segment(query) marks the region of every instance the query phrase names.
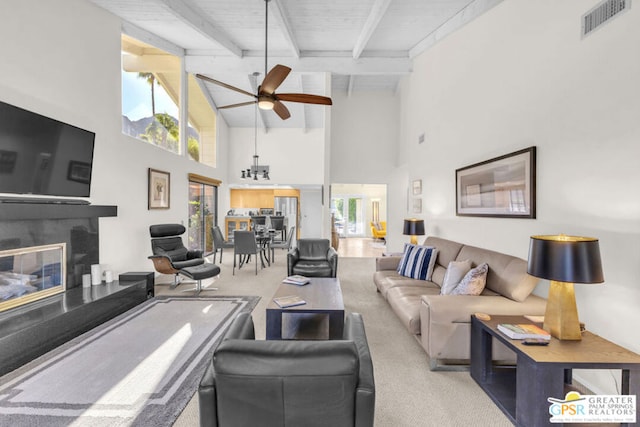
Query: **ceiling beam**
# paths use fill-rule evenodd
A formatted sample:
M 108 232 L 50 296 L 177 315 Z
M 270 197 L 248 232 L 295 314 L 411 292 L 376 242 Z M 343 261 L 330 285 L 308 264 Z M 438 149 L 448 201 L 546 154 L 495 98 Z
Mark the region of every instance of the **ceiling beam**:
M 392 0 L 375 0 L 368 17 L 352 51 L 352 55 L 354 59 L 358 59 L 362 53 L 385 13 Z
M 150 45 L 154 47 L 176 56 L 181 57 L 185 56 L 185 50 L 177 45 L 174 44 L 131 23 L 126 21 L 122 21 L 121 26 L 121 32 L 135 39 Z
M 402 58 L 362 57 L 356 60 L 350 57 L 304 57 L 296 59 L 289 57 L 271 57 L 270 62 L 276 64 L 284 64 L 292 68 L 293 72 L 304 73 L 329 72 L 336 74 L 379 75 L 397 74 L 402 75 L 412 72 L 412 63 L 408 57 Z M 204 74 L 215 78 L 216 74 L 242 73 L 248 74 L 263 67 L 263 58 L 255 57 L 234 58 L 232 57 L 192 55 L 187 54 L 185 59 L 188 72 Z
M 177 18 L 205 36 L 214 41 L 222 46 L 234 55 L 238 57 L 242 57 L 242 50 L 234 43 L 221 31 L 205 18 L 206 14 L 202 11 L 198 10 L 191 5 L 182 0 L 158 0 L 164 7 Z
M 282 30 L 283 34 L 289 45 L 293 53 L 296 58 L 300 58 L 300 50 L 296 39 L 293 33 L 291 24 L 290 23 L 286 16 L 283 5 L 282 5 L 280 0 L 269 0 L 272 6 L 272 12 L 275 18 Z
M 453 16 L 444 23 L 425 38 L 409 50 L 409 57 L 414 58 L 427 50 L 438 42 L 484 13 L 504 0 L 472 0 Z

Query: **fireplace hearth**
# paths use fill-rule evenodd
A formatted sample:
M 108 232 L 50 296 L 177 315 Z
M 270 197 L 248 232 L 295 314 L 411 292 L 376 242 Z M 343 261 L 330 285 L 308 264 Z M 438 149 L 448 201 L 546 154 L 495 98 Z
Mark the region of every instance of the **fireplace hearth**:
M 61 292 L 0 311 L 0 376 L 11 371 L 69 340 L 122 313 L 153 296 L 153 272 L 146 279 L 127 282 L 118 281 L 82 289 L 82 274 L 90 273 L 91 265 L 99 263 L 99 218 L 117 216 L 117 206 L 14 203 L 0 203 L 0 250 L 9 256 L 0 256 L 0 269 L 8 270 L 10 263 L 15 270 L 15 256 L 28 248 L 62 245 L 67 252 L 56 261 L 47 258 L 45 270 L 53 276 L 48 280 L 49 284 L 57 281 L 64 282 L 65 289 Z M 21 273 L 31 276 L 32 270 L 27 269 Z

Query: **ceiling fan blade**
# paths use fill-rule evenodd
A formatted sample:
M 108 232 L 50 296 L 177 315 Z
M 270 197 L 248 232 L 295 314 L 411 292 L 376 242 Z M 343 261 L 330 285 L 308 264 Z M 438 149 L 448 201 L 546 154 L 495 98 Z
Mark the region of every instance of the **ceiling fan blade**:
M 317 95 L 294 93 L 289 93 L 287 94 L 277 94 L 276 98 L 281 101 L 295 102 L 311 104 L 332 105 L 332 101 L 331 98 Z
M 254 104 L 257 102 L 255 101 L 248 101 L 246 102 L 232 104 L 224 106 L 218 107 L 219 111 L 221 109 L 226 109 L 244 106 Z
M 220 81 L 211 78 L 200 74 L 196 74 L 196 77 L 206 81 L 223 87 L 255 98 L 257 96 L 256 95 L 239 88 L 230 85 Z
M 282 120 L 286 120 L 290 117 L 290 113 L 286 106 L 280 102 L 276 100 L 274 102 L 274 107 L 273 109 L 276 113 Z
M 286 78 L 291 71 L 291 68 L 283 65 L 278 64 L 272 68 L 265 77 L 261 85 L 259 90 L 260 94 L 264 94 L 269 95 L 273 94 L 275 91 Z

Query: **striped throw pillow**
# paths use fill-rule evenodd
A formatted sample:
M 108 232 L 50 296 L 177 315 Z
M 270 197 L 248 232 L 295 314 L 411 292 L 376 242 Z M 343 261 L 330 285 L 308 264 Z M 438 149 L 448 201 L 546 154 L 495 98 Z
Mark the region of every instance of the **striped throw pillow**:
M 403 276 L 423 280 L 431 280 L 432 275 L 437 255 L 437 249 L 433 247 L 409 244 L 405 244 L 403 255 L 398 267 L 397 272 Z

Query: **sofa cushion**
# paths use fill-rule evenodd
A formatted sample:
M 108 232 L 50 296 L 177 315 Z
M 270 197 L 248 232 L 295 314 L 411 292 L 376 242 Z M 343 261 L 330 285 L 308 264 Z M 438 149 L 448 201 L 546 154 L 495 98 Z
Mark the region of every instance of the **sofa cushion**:
M 438 253 L 436 259 L 436 263 L 431 280 L 441 286 L 443 282 L 444 276 L 449 263 L 450 261 L 458 260 L 457 257 L 463 245 L 460 243 L 432 236 L 428 236 L 424 241 L 423 246 L 431 246 L 438 249 Z
M 384 271 L 377 271 L 374 275 L 374 282 L 378 290 L 386 300 L 389 289 L 401 286 L 409 286 L 425 288 L 426 287 L 434 287 L 438 288 L 435 283 L 428 281 L 414 279 L 399 275 L 396 271 L 382 270 Z
M 409 244 L 405 244 L 405 246 L 402 258 L 398 266 L 398 273 L 403 276 L 421 280 L 430 280 L 432 275 L 437 255 L 437 249 L 433 247 L 424 246 Z
M 423 295 L 437 295 L 439 292 L 439 287 L 431 282 L 425 282 L 432 284 L 428 287 L 397 287 L 393 288 L 388 291 L 387 298 L 389 305 L 411 334 L 417 335 L 421 333 L 420 328 L 420 311 L 421 299 Z
M 485 287 L 487 274 L 489 269 L 487 264 L 484 263 L 469 271 L 451 293 L 453 295 L 480 295 L 483 291 Z
M 446 295 L 451 293 L 460 283 L 465 276 L 471 269 L 471 265 L 472 265 L 470 260 L 466 260 L 462 261 L 451 261 L 448 266 L 444 277 L 441 289 L 441 294 Z
M 539 280 L 527 274 L 527 263 L 525 260 L 512 256 L 476 247 L 465 245 L 459 252 L 457 259 L 462 260 L 468 259 L 472 261 L 473 265 L 479 265 L 486 262 L 489 266 L 486 284 L 487 288 L 515 301 L 522 302 L 529 296 Z

